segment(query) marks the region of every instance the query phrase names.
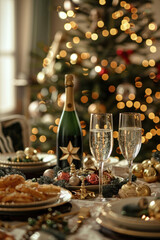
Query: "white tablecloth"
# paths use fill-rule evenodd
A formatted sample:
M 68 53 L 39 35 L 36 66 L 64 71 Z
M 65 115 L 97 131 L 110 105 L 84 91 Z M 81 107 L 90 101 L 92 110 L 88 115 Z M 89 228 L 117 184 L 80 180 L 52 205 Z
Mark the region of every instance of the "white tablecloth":
M 82 225 L 76 233 L 68 236 L 65 238 L 68 240 L 85 240 L 83 239 L 92 240 L 111 240 L 111 238 L 106 237 L 102 234 L 99 232 L 100 226 L 96 223 L 96 219 L 101 212 L 102 209 L 104 204 L 106 204 L 106 202 L 99 202 L 95 200 L 97 199 L 87 200 L 81 200 L 73 199 L 71 201 L 73 208 L 72 206 L 72 211 L 74 211 L 82 207 L 86 207 L 90 209 L 90 217 L 86 219 Z M 113 169 L 115 175 L 124 177 L 128 176 L 127 169 L 127 164 L 126 160 L 124 160 L 115 165 Z M 160 182 L 152 183 L 147 183 L 142 179 L 137 179 L 137 183 L 142 182 L 146 184 L 151 188 L 151 192 L 152 196 L 160 196 Z M 21 240 L 23 235 L 25 234 L 25 227 L 21 227 L 9 232 L 10 234 L 14 236 L 16 240 Z M 77 216 L 76 216 L 69 218 L 68 222 L 70 227 L 72 228 L 75 224 L 77 220 Z M 11 224 L 16 224 L 16 221 Z M 112 200 L 110 199 L 106 200 L 107 201 Z M 44 238 L 47 240 L 49 239 Z M 111 199 L 114 200 L 116 199 Z
M 95 200 L 81 200 L 73 199 L 71 201 L 73 208 L 72 206 L 72 211 L 74 211 L 79 208 L 84 207 L 86 207 L 90 209 L 90 217 L 86 219 L 82 225 L 79 229 L 75 234 L 69 235 L 65 238 L 68 240 L 85 240 L 83 239 L 92 240 L 110 240 L 112 239 L 105 236 L 99 232 L 99 226 L 96 222 L 96 218 L 100 213 L 102 209 L 104 204 L 106 204 L 106 202 L 99 202 L 94 199 Z M 14 231 L 8 232 L 12 235 L 14 235 L 16 240 L 21 240 L 22 237 L 25 233 L 25 227 L 21 227 L 13 230 Z M 160 182 L 155 182 L 157 183 L 148 183 L 148 184 L 152 191 L 152 195 L 155 196 L 160 195 Z M 77 220 L 77 215 L 70 218 L 69 218 L 68 222 L 70 227 L 72 228 L 75 224 Z M 138 179 L 139 183 L 140 181 L 144 182 L 142 179 Z M 13 222 L 14 225 L 17 222 Z M 116 199 L 111 199 L 114 200 Z

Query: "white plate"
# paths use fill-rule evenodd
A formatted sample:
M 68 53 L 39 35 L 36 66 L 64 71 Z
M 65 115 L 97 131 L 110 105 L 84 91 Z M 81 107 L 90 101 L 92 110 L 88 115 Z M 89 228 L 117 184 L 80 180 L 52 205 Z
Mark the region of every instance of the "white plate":
M 16 154 L 14 153 L 9 153 L 5 154 L 0 154 L 0 164 L 11 166 L 17 166 L 21 167 L 30 166 L 37 166 L 46 164 L 50 162 L 51 161 L 56 160 L 56 155 L 44 153 L 37 153 L 37 157 L 41 160 L 42 158 L 42 161 L 32 162 L 11 162 L 7 159 L 10 158 L 16 158 Z
M 136 197 L 132 198 L 129 198 L 112 201 L 110 201 L 104 209 L 102 213 L 104 219 L 111 221 L 116 224 L 124 228 L 128 228 L 133 230 L 148 231 L 160 231 L 160 221 L 153 220 L 149 220 L 147 221 L 140 219 L 142 218 L 124 216 L 121 214 L 122 208 L 127 204 L 137 204 L 141 197 Z M 153 197 L 147 197 L 148 201 L 149 202 L 153 200 L 155 198 Z
M 33 165 L 28 163 L 22 164 L 21 163 L 19 164 L 18 165 L 10 162 L 10 164 L 7 164 L 2 161 L 6 155 L 6 153 L 4 157 L 4 154 L 0 155 L 0 167 L 3 168 L 11 167 L 17 169 L 21 171 L 25 174 L 38 173 L 42 173 L 47 169 L 56 165 L 57 161 L 56 156 L 51 154 L 41 153 L 39 153 L 39 157 L 44 159 L 42 164 L 41 162 L 35 165 L 33 163 Z M 9 156 L 8 154 L 7 156 Z
M 148 238 L 151 239 L 151 238 L 160 239 L 160 232 L 156 232 L 152 231 L 151 232 L 147 230 L 143 231 L 140 230 L 128 229 L 119 225 L 118 225 L 114 222 L 108 220 L 102 215 L 100 216 L 96 219 L 96 222 L 101 225 L 100 226 L 104 227 L 102 228 L 108 229 L 117 233 L 122 234 L 129 236 L 139 237 L 146 239 Z M 130 239 L 129 237 L 127 238 Z
M 114 165 L 118 163 L 119 161 L 117 158 L 111 157 L 110 158 L 105 161 L 104 160 L 104 165 L 105 167 Z
M 12 206 L 0 207 L 0 215 L 4 215 L 4 214 L 8 215 L 12 215 L 16 213 L 22 214 L 22 215 L 27 212 L 33 211 L 37 211 L 50 208 L 59 206 L 68 202 L 71 200 L 72 196 L 71 192 L 66 189 L 62 188 L 61 189 L 61 190 L 59 198 L 55 201 L 55 199 L 52 201 L 46 202 L 44 201 L 42 205 L 38 205 L 38 206 L 35 204 L 31 206 L 21 206 L 21 205 L 14 207 Z
M 11 207 L 15 208 L 19 208 L 24 207 L 22 208 L 26 207 L 25 208 L 29 207 L 42 206 L 49 204 L 53 204 L 54 202 L 58 201 L 58 200 L 60 196 L 60 194 L 56 194 L 58 195 L 49 198 L 45 200 L 31 202 L 23 203 L 13 203 L 15 202 L 7 203 L 8 202 L 4 203 L 0 202 L 0 208 L 4 208 L 8 207 L 11 208 Z

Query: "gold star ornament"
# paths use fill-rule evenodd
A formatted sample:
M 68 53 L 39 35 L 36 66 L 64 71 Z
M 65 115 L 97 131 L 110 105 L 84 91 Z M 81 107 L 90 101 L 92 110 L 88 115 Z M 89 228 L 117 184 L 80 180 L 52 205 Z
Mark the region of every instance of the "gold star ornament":
M 61 160 L 67 160 L 70 166 L 72 163 L 73 159 L 80 160 L 79 155 L 78 157 L 77 153 L 79 149 L 79 147 L 73 147 L 72 143 L 71 142 L 70 140 L 67 147 L 60 147 L 61 151 L 62 149 L 63 155 L 60 159 Z

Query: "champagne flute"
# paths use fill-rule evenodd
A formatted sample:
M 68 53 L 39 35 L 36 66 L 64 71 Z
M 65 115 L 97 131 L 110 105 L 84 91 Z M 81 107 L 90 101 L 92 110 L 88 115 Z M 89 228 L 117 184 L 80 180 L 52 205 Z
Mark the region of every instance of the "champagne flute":
M 119 138 L 118 136 L 119 146 L 121 151 L 124 158 L 127 159 L 128 163 L 129 171 L 129 183 L 133 182 L 132 181 L 132 168 L 133 160 L 135 159 L 139 152 L 141 147 L 141 131 L 142 133 L 141 126 L 141 115 L 140 113 L 136 113 L 128 112 L 126 113 L 120 113 L 119 118 Z
M 102 191 L 103 183 L 103 172 L 104 160 L 105 162 L 109 158 L 112 151 L 113 145 L 113 125 L 112 114 L 110 113 L 102 113 L 98 114 L 91 114 L 90 121 L 90 125 L 89 138 L 90 148 L 91 152 L 99 166 L 99 193 L 98 200 L 102 201 L 106 200 L 103 197 Z

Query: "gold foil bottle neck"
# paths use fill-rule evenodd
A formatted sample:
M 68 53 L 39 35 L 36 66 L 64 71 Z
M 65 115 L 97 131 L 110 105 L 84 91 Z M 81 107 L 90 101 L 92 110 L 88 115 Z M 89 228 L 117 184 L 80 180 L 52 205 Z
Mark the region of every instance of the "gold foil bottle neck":
M 67 86 L 73 87 L 74 85 L 74 75 L 70 74 L 66 74 L 65 77 L 65 87 L 69 87 Z

